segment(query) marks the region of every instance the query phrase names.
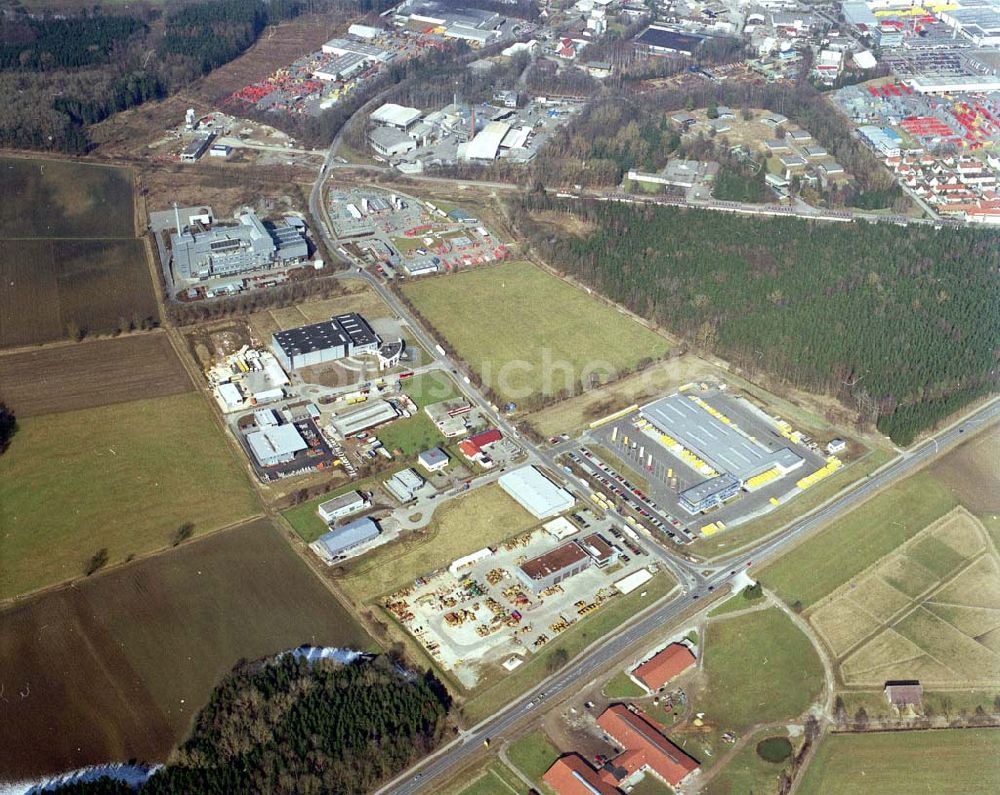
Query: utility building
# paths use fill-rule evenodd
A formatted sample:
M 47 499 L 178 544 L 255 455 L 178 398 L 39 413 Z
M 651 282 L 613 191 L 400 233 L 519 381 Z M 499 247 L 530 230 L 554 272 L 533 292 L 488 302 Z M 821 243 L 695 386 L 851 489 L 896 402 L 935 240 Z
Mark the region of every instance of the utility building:
M 380 533 L 380 529 L 377 523 L 369 517 L 364 517 L 341 527 L 333 530 L 319 537 L 311 546 L 317 553 L 327 561 L 331 561 L 348 551 L 360 545 L 377 538 Z
M 555 585 L 589 568 L 593 562 L 593 557 L 581 546 L 574 542 L 568 542 L 547 552 L 525 561 L 515 571 L 517 575 L 533 592 L 537 593 Z
M 290 370 L 336 360 L 355 355 L 375 353 L 382 341 L 364 318 L 355 312 L 336 316 L 330 320 L 277 332 L 272 335 L 272 350 L 284 368 Z
M 533 466 L 525 466 L 500 476 L 498 483 L 502 488 L 538 519 L 544 519 L 558 514 L 571 508 L 575 501 L 571 494 L 554 483 Z

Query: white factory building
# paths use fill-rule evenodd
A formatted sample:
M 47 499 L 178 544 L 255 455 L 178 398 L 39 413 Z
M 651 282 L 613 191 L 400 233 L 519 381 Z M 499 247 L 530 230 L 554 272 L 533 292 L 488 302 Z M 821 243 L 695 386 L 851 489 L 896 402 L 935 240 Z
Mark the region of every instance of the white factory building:
M 324 522 L 331 524 L 337 520 L 363 510 L 368 507 L 370 503 L 361 492 L 354 490 L 333 499 L 320 503 L 317 509 L 317 513 Z
M 305 450 L 308 446 L 296 427 L 292 424 L 276 425 L 271 423 L 247 434 L 246 441 L 254 458 L 261 467 L 270 467 L 291 461 L 297 453 Z
M 310 547 L 321 557 L 328 562 L 332 561 L 352 549 L 373 540 L 379 536 L 380 529 L 377 523 L 369 517 L 363 517 L 342 527 L 334 529 L 318 538 Z
M 355 312 L 336 316 L 330 320 L 277 332 L 272 335 L 272 349 L 278 360 L 287 371 L 362 354 L 376 353 L 382 341 L 364 318 Z
M 505 474 L 497 480 L 501 488 L 538 519 L 551 517 L 570 509 L 575 501 L 570 493 L 553 482 L 535 467 L 528 465 Z

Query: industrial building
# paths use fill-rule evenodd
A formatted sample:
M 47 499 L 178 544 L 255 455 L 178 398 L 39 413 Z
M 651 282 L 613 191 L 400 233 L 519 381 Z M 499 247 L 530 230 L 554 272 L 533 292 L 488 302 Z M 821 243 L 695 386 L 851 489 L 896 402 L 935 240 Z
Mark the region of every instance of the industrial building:
M 382 399 L 368 401 L 352 411 L 339 414 L 331 420 L 331 425 L 338 436 L 345 438 L 369 430 L 385 423 L 395 420 L 400 414 L 394 405 Z
M 398 7 L 395 12 L 397 21 L 422 29 L 433 28 L 443 36 L 464 40 L 474 45 L 483 46 L 499 38 L 499 30 L 504 20 L 496 12 L 438 2 L 438 0 L 410 0 Z
M 417 147 L 417 142 L 403 131 L 394 127 L 375 127 L 369 134 L 369 141 L 373 150 L 384 157 L 390 158 L 410 152 Z
M 678 31 L 659 25 L 651 25 L 634 40 L 636 44 L 655 54 L 681 54 L 690 56 L 694 53 L 704 40 L 703 36 Z
M 170 236 L 174 278 L 183 281 L 205 280 L 211 278 L 232 276 L 266 268 L 283 267 L 303 261 L 308 257 L 308 245 L 300 230 L 288 225 L 274 225 L 270 229 L 251 211 L 241 213 L 236 226 L 216 225 L 209 227 L 194 222 L 183 228 L 177 215 L 177 231 Z
M 321 519 L 328 524 L 334 522 L 339 519 L 365 509 L 370 503 L 361 492 L 355 490 L 319 504 L 317 512 Z
M 394 128 L 404 131 L 411 129 L 420 119 L 422 115 L 421 111 L 416 108 L 403 106 L 393 103 L 385 103 L 371 113 L 369 118 L 372 124 Z
M 447 467 L 450 461 L 448 455 L 439 446 L 422 452 L 418 456 L 418 462 L 427 472 L 432 473 L 443 469 Z
M 270 423 L 246 435 L 246 441 L 250 450 L 258 464 L 262 467 L 272 467 L 293 460 L 296 454 L 308 448 L 307 444 L 293 423 L 278 425 Z
M 364 517 L 338 528 L 334 529 L 318 538 L 311 546 L 319 555 L 329 562 L 360 545 L 377 538 L 380 533 L 380 529 L 377 523 L 369 517 Z
M 528 465 L 504 474 L 498 480 L 499 486 L 538 519 L 545 519 L 563 512 L 572 507 L 575 501 L 569 492 L 558 486 L 533 466 Z
M 378 350 L 381 340 L 364 318 L 356 313 L 347 313 L 334 317 L 330 320 L 277 332 L 272 335 L 272 349 L 281 364 L 288 370 L 315 365 L 356 355 L 374 353 Z
M 632 781 L 641 774 L 651 773 L 674 789 L 693 772 L 699 768 L 699 763 L 665 737 L 654 724 L 640 710 L 632 711 L 622 704 L 614 704 L 604 711 L 597 720 L 598 725 L 623 751 L 608 764 L 615 769 L 620 782 Z
M 521 563 L 514 572 L 534 593 L 538 593 L 586 570 L 593 564 L 593 557 L 581 546 L 574 542 L 569 542 Z
M 180 155 L 181 162 L 195 162 L 205 153 L 214 138 L 214 132 L 202 135 L 198 135 L 183 148 Z
M 641 416 L 659 432 L 661 442 L 694 470 L 706 479 L 681 492 L 679 504 L 692 515 L 718 506 L 744 488 L 754 488 L 756 477 L 768 474 L 768 479 L 780 477 L 804 464 L 804 459 L 788 447 L 772 450 L 743 432 L 730 420 L 698 397 L 676 393 L 641 407 Z
M 687 646 L 680 643 L 672 643 L 643 663 L 634 670 L 633 675 L 648 691 L 655 692 L 696 663 L 696 658 Z
M 401 503 L 406 503 L 414 498 L 416 491 L 423 487 L 426 481 L 414 469 L 404 469 L 394 475 L 389 479 L 384 482 L 385 488 Z

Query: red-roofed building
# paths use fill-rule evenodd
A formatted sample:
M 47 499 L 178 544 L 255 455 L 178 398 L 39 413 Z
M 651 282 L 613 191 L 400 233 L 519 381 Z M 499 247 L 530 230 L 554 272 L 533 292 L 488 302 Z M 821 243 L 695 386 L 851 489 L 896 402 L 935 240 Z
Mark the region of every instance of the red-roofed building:
M 634 675 L 650 692 L 654 692 L 662 687 L 675 677 L 696 663 L 696 658 L 687 646 L 677 643 L 672 643 L 647 661 L 638 666 L 634 671 Z
M 496 443 L 502 439 L 502 435 L 500 431 L 496 429 L 491 429 L 475 434 L 469 437 L 469 441 L 481 448 L 489 444 Z
M 501 432 L 495 429 L 491 429 L 473 435 L 457 444 L 459 451 L 469 460 L 480 464 L 485 469 L 493 468 L 494 462 L 483 448 L 491 444 L 498 442 L 503 438 Z
M 623 769 L 626 778 L 640 771 L 649 771 L 674 788 L 691 773 L 699 768 L 699 763 L 667 739 L 660 731 L 660 727 L 639 711 L 634 712 L 619 703 L 605 710 L 596 721 L 602 730 L 625 750 L 617 757 L 611 761 L 611 765 Z
M 621 795 L 620 790 L 609 783 L 578 754 L 572 753 L 559 758 L 543 776 L 543 781 L 558 795 Z

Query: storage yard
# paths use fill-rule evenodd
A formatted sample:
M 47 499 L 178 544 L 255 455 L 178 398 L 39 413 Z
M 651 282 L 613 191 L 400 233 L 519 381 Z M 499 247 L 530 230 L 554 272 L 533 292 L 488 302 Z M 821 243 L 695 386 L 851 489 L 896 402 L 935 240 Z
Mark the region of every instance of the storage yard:
M 334 233 L 343 249 L 355 258 L 373 265 L 377 271 L 387 277 L 412 277 L 450 271 L 503 260 L 509 256 L 508 248 L 474 217 L 457 208 L 447 211 L 430 202 L 375 189 L 353 189 L 346 191 L 332 189 L 328 196 L 328 206 Z
M 385 608 L 410 632 L 442 667 L 454 673 L 467 688 L 477 684 L 479 667 L 492 661 L 511 671 L 565 630 L 609 601 L 639 587 L 652 576 L 646 568 L 651 562 L 644 550 L 639 555 L 622 545 L 605 525 L 575 517 L 554 519 L 544 526 L 453 561 L 448 568 L 429 573 L 381 600 Z
M 592 500 L 605 511 L 613 508 L 626 515 L 630 525 L 665 535 L 676 543 L 686 543 L 700 536 L 707 537 L 768 511 L 837 471 L 842 464 L 835 456 L 822 453 L 816 443 L 779 418 L 772 418 L 741 396 L 729 394 L 724 384 L 705 383 L 682 386 L 676 393 L 638 408 L 627 409 L 605 422 L 599 420 L 583 440 L 595 444 L 567 454 L 570 461 L 594 490 Z M 646 478 L 648 493 L 599 458 L 605 449 Z

